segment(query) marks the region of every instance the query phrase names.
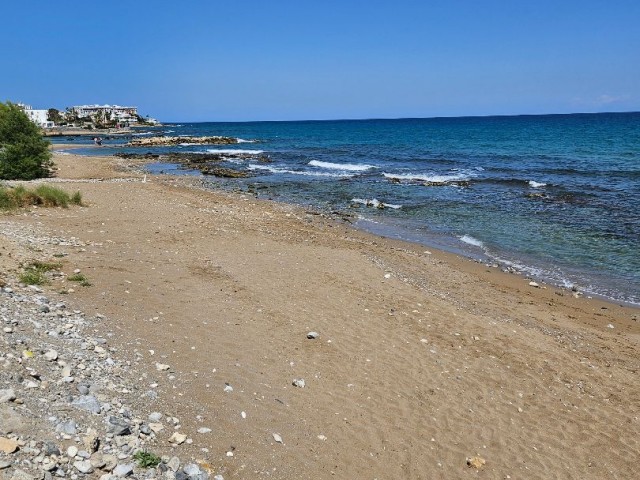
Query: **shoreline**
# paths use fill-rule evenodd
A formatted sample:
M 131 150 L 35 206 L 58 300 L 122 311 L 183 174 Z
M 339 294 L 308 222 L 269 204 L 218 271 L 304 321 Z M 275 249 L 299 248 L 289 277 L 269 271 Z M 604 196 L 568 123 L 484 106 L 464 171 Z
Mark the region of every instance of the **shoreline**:
M 563 294 L 572 295 L 576 298 L 597 299 L 614 305 L 618 305 L 634 309 L 640 309 L 640 304 L 621 298 L 616 298 L 600 293 L 585 289 L 574 283 L 573 287 L 568 285 L 569 279 L 560 277 L 553 277 L 549 270 L 524 264 L 517 260 L 509 261 L 487 252 L 484 246 L 475 246 L 480 251 L 474 252 L 469 245 L 461 246 L 446 245 L 423 235 L 419 238 L 410 238 L 410 230 L 389 222 L 385 222 L 385 218 L 359 217 L 359 209 L 336 212 L 322 212 L 336 219 L 344 219 L 352 217 L 354 221 L 348 220 L 352 227 L 360 231 L 368 233 L 376 237 L 403 242 L 425 248 L 456 256 L 480 264 L 485 267 L 498 269 L 505 274 L 525 280 L 543 284 L 543 288 L 551 288 Z M 152 176 L 156 174 L 145 169 L 146 165 L 158 163 L 157 159 L 136 158 L 138 159 L 118 159 L 119 164 L 129 166 L 123 167 L 137 173 Z M 100 148 L 93 145 L 55 144 L 53 150 L 89 148 L 96 150 Z M 272 201 L 304 209 L 314 208 L 277 199 L 272 200 L 258 197 L 256 193 L 255 199 Z M 179 179 L 191 176 L 187 174 L 169 174 L 169 176 Z M 207 176 L 196 176 L 196 180 L 207 180 Z M 533 274 L 530 270 L 539 270 L 546 273 Z M 167 163 L 167 165 L 181 167 L 179 163 Z M 218 191 L 233 192 L 233 189 L 218 189 Z M 450 236 L 445 238 L 451 240 L 458 237 Z M 391 230 L 387 235 L 382 231 Z M 80 154 L 75 154 L 82 157 L 88 157 Z M 205 190 L 211 189 L 205 186 Z
M 204 460 L 227 478 L 375 478 L 466 478 L 476 472 L 465 460 L 478 455 L 487 462 L 479 467 L 488 478 L 623 478 L 634 469 L 640 409 L 637 354 L 640 337 L 638 310 L 595 299 L 577 298 L 560 289 L 531 287 L 525 278 L 500 271 L 455 255 L 369 234 L 320 213 L 247 195 L 201 189 L 197 178 L 144 175 L 125 171 L 126 162 L 110 157 L 84 157 L 55 154 L 58 171 L 57 186 L 81 191 L 88 206 L 66 210 L 32 208 L 23 215 L 3 215 L 4 227 L 40 229 L 48 235 L 84 242 L 85 248 L 55 244 L 21 253 L 26 257 L 2 255 L 5 270 L 21 258 L 45 256 L 64 251 L 64 268 L 78 267 L 93 283 L 64 297 L 85 311 L 105 314 L 110 321 L 93 327 L 120 351 L 140 359 L 136 369 L 142 389 L 155 382 L 159 407 L 181 419 L 181 429 L 195 440 L 192 445 L 171 446 L 165 440 L 156 447 L 162 455 L 178 450 L 181 456 Z M 171 366 L 165 373 L 155 369 L 156 362 Z M 305 379 L 305 388 L 291 386 L 294 379 Z M 213 427 L 213 433 L 198 434 L 201 426 Z M 54 298 L 58 284 L 44 288 Z M 317 339 L 306 338 L 311 330 L 320 333 Z M 0 235 L 9 250 L 12 240 Z

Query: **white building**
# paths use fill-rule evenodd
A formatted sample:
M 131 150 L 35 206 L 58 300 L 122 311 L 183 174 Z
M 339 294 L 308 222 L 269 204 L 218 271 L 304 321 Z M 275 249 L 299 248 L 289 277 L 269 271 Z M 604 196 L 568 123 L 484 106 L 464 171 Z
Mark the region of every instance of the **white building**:
M 42 110 L 34 109 L 29 105 L 18 103 L 17 105 L 22 109 L 32 122 L 42 128 L 50 128 L 54 127 L 54 122 L 48 120 L 48 110 Z
M 138 119 L 138 114 L 137 107 L 129 107 L 114 105 L 82 105 L 80 106 L 75 106 L 70 108 L 71 112 L 81 118 L 90 118 L 94 120 L 98 119 L 103 120 L 114 120 L 121 123 L 126 123 L 130 124 L 137 123 Z

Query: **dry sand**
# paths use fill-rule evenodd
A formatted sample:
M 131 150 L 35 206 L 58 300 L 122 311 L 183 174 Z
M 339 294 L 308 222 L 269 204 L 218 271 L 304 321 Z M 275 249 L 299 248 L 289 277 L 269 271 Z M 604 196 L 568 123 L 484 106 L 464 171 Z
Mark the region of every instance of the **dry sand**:
M 108 315 L 115 342 L 147 357 L 149 370 L 141 372 L 141 390 L 157 380 L 162 406 L 149 407 L 179 416 L 194 444 L 181 446 L 181 455 L 202 458 L 225 471 L 224 478 L 446 479 L 469 478 L 504 479 L 638 479 L 640 443 L 639 310 L 591 299 L 573 297 L 572 292 L 528 286 L 529 280 L 452 255 L 362 233 L 338 221 L 295 208 L 239 194 L 208 192 L 185 185 L 195 180 L 141 175 L 121 171 L 115 158 L 91 158 L 55 154 L 60 188 L 81 191 L 87 206 L 64 209 L 34 209 L 23 215 L 4 215 L 1 221 L 92 244 L 85 249 L 58 246 L 39 252 L 21 251 L 11 239 L 4 238 L 0 267 L 16 268 L 16 260 L 65 252 L 65 269 L 80 268 L 93 284 L 64 297 L 87 311 Z M 466 464 L 476 454 L 487 462 L 479 470 Z M 155 361 L 171 365 L 170 372 L 155 371 Z M 214 430 L 202 435 L 195 430 L 206 424 Z M 292 386 L 293 379 L 305 379 L 305 388 Z M 308 331 L 319 332 L 319 339 L 307 339 Z M 284 444 L 275 443 L 272 433 L 280 434 Z M 225 382 L 234 388 L 225 393 Z

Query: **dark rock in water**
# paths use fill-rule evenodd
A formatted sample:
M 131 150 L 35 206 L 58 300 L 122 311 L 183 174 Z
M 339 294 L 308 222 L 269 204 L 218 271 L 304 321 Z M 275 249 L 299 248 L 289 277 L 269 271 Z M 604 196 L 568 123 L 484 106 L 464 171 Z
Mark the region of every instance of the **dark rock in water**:
M 140 153 L 131 153 L 119 152 L 114 155 L 119 158 L 130 159 L 157 159 L 161 156 L 158 154 L 154 154 L 150 152 L 144 153 L 138 154 Z
M 452 181 L 446 181 L 441 182 L 437 181 L 426 181 L 422 182 L 422 185 L 427 186 L 452 186 L 469 187 L 471 183 L 470 181 L 464 180 L 454 180 Z
M 185 144 L 238 144 L 238 139 L 232 137 L 214 136 L 193 137 L 169 136 L 159 136 L 157 137 L 153 137 L 134 139 L 130 140 L 125 146 L 165 146 Z
M 199 169 L 203 175 L 209 175 L 218 177 L 229 178 L 245 178 L 250 176 L 248 172 L 231 169 L 227 168 L 219 167 L 206 167 L 206 166 Z

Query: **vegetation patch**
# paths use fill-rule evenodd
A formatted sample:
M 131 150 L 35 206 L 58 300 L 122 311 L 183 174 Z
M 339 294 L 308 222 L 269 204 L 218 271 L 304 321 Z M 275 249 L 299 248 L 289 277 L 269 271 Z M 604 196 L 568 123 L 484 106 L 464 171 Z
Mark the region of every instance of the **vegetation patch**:
M 67 280 L 73 282 L 77 282 L 82 286 L 91 286 L 91 284 L 85 276 L 81 273 L 77 273 L 72 275 L 67 278 Z
M 140 450 L 134 454 L 133 458 L 137 461 L 139 466 L 142 468 L 152 468 L 157 466 L 161 463 L 161 459 L 159 456 L 147 451 Z
M 42 285 L 48 283 L 46 275 L 47 272 L 59 269 L 62 265 L 58 263 L 54 263 L 35 261 L 28 265 L 20 275 L 19 278 L 22 283 L 29 285 Z
M 33 189 L 28 189 L 23 186 L 12 187 L 0 187 L 0 209 L 8 210 L 35 205 L 47 207 L 59 207 L 68 208 L 69 204 L 78 205 L 82 205 L 82 194 L 78 191 L 71 195 L 59 188 L 48 185 L 40 185 Z

